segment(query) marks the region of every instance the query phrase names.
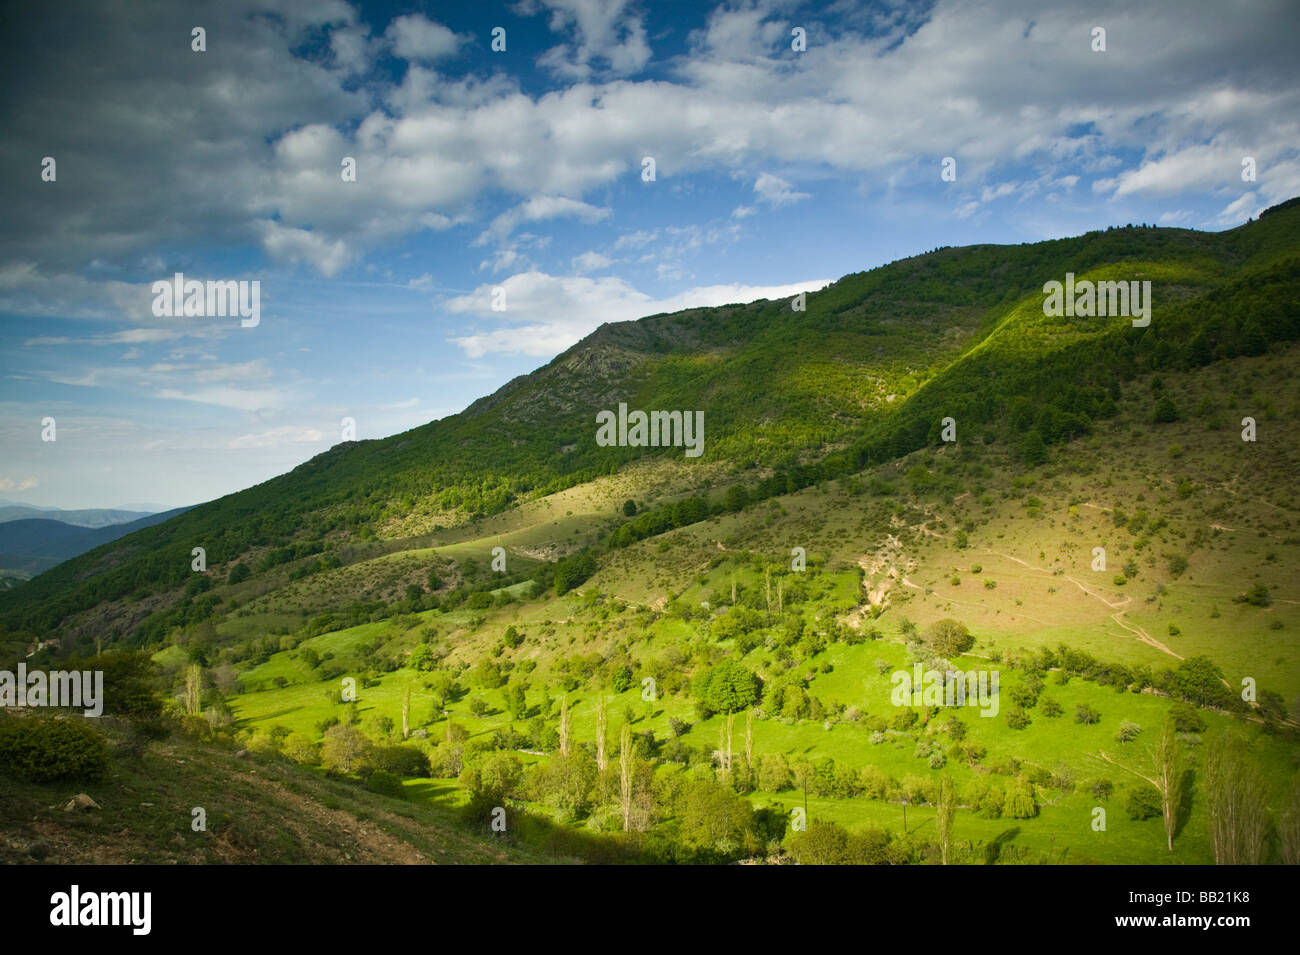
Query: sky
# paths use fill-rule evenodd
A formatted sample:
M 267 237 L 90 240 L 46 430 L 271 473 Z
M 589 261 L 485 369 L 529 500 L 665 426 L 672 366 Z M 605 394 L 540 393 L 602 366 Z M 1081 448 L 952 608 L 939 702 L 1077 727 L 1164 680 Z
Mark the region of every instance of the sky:
M 341 0 L 229 0 L 218 5 L 111 0 L 5 9 L 0 27 L 0 499 L 63 508 L 197 504 L 279 475 L 343 439 L 350 418 L 358 440 L 392 435 L 449 414 L 543 364 L 604 323 L 696 306 L 782 297 L 939 246 L 1039 241 L 1132 222 L 1211 230 L 1231 228 L 1300 192 L 1300 2 L 1240 0 L 1233 3 L 867 2 L 529 0 L 513 3 L 348 3 Z M 201 282 L 258 282 L 257 324 L 230 315 L 156 315 L 154 284 L 179 274 Z

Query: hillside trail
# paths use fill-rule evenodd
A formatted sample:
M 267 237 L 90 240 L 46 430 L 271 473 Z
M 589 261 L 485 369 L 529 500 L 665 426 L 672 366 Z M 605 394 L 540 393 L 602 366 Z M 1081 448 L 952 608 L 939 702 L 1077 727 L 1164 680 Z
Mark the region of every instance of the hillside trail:
M 1113 611 L 1109 616 L 1116 624 L 1133 634 L 1138 640 L 1181 661 L 1185 659 L 1160 641 L 1154 638 L 1142 626 L 1127 623 L 1122 619 L 1128 606 L 1132 601 L 1131 596 L 1125 595 L 1120 601 L 1112 602 L 1103 595 L 1091 589 L 1082 582 L 1068 575 L 1063 575 L 1064 579 L 1074 584 L 1084 593 L 1100 601 Z M 1011 555 L 986 548 L 985 553 L 995 555 L 1019 564 L 1030 570 L 1052 576 L 1051 570 L 1034 566 L 1025 561 Z

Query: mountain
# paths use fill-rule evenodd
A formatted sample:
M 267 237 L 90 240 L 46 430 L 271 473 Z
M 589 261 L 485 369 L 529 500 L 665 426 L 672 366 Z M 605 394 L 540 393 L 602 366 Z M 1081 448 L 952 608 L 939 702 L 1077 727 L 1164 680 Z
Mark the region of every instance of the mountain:
M 75 525 L 61 520 L 41 518 L 12 518 L 0 523 L 0 570 L 11 572 L 18 571 L 25 575 L 38 574 L 68 559 L 144 528 L 164 522 L 184 512 L 187 508 L 180 508 L 121 522 L 112 522 L 104 526 Z M 88 513 L 128 513 L 124 512 L 74 512 L 57 513 L 83 514 Z
M 155 640 L 166 626 L 192 619 L 191 550 L 203 545 L 210 577 L 257 558 L 268 570 L 279 562 L 355 544 L 417 536 L 446 525 L 461 525 L 615 471 L 641 457 L 681 460 L 682 450 L 597 446 L 595 414 L 624 402 L 632 409 L 703 409 L 707 429 L 701 470 L 778 475 L 791 489 L 828 476 L 852 473 L 937 442 L 940 417 L 961 420 L 963 433 L 1018 438 L 1028 415 L 1049 445 L 1086 433 L 1091 422 L 1114 413 L 1113 389 L 1143 371 L 1196 367 L 1300 336 L 1300 201 L 1292 200 L 1227 233 L 1131 226 L 1020 246 L 945 248 L 849 276 L 806 298 L 806 312 L 792 311 L 790 302 L 763 300 L 605 325 L 552 361 L 448 418 L 384 439 L 340 444 L 276 479 L 211 502 L 81 555 L 0 598 L 0 619 L 10 628 L 44 632 L 70 628 L 87 640 L 117 633 Z M 1043 283 L 1064 280 L 1068 272 L 1083 280 L 1152 280 L 1155 311 L 1148 327 L 1135 329 L 1128 318 L 1048 318 L 1043 315 Z
M 607 324 L 551 362 L 450 417 L 390 438 L 339 445 L 284 475 L 104 543 L 0 595 L 0 658 L 106 670 L 107 712 L 141 724 L 130 735 L 169 741 L 121 746 L 108 761 L 109 784 L 166 771 L 166 785 L 183 794 L 234 764 L 249 767 L 226 797 L 241 805 L 256 784 L 274 810 L 215 847 L 236 860 L 278 826 L 289 793 L 306 793 L 311 846 L 275 845 L 277 861 L 328 858 L 337 835 L 354 852 L 353 822 L 327 812 L 341 804 L 423 858 L 436 857 L 421 827 L 460 835 L 453 856 L 477 859 L 504 809 L 512 856 L 662 863 L 752 861 L 919 863 L 1071 862 L 1207 864 L 1226 857 L 1210 811 L 1235 778 L 1255 841 L 1236 858 L 1293 862 L 1300 805 L 1300 668 L 1297 664 L 1300 452 L 1287 430 L 1300 400 L 1300 200 L 1224 234 L 1133 226 L 1022 246 L 944 248 L 844 278 L 793 307 L 768 300 Z M 704 451 L 600 445 L 597 415 L 628 408 L 704 412 Z M 1151 282 L 1151 315 L 1045 315 L 1047 283 Z M 107 856 L 141 845 L 150 860 L 204 857 L 122 803 L 123 824 L 92 833 Z M 897 694 L 916 671 L 1001 678 L 999 690 L 954 704 Z M 18 859 L 49 832 L 49 791 L 24 782 L 5 792 L 32 823 L 0 855 Z M 1181 808 L 1165 822 L 1151 758 L 1159 740 L 1183 761 Z M 9 718 L 0 718 L 0 760 L 35 752 Z M 948 837 L 933 824 L 946 791 L 954 808 Z M 806 831 L 792 825 L 791 806 L 808 809 Z
M 117 509 L 99 508 L 66 510 L 58 508 L 39 507 L 2 501 L 0 505 L 0 523 L 28 519 L 54 520 L 69 525 L 90 528 L 97 528 L 134 522 L 162 509 Z

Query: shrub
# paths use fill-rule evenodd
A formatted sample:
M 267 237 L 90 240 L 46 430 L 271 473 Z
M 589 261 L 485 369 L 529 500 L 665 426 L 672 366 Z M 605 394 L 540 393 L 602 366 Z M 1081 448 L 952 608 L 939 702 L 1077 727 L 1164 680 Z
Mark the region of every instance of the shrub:
M 400 777 L 420 778 L 430 776 L 429 760 L 423 751 L 416 746 L 407 744 L 403 745 L 377 746 L 373 753 L 373 761 L 378 770 Z
M 1193 707 L 1181 703 L 1173 706 L 1169 712 L 1174 722 L 1177 732 L 1202 733 L 1206 727 L 1205 721 L 1199 712 Z
M 72 778 L 99 779 L 108 768 L 108 754 L 104 736 L 81 720 L 44 717 L 0 718 L 0 764 L 18 776 L 40 783 Z
M 404 798 L 404 788 L 400 779 L 391 773 L 381 769 L 376 769 L 369 777 L 367 781 L 367 787 L 377 793 L 394 798 Z
M 1121 725 L 1115 736 L 1116 740 L 1121 743 L 1127 743 L 1137 738 L 1142 732 L 1142 727 L 1138 724 L 1132 721 L 1124 720 Z
M 925 635 L 926 642 L 940 655 L 949 658 L 958 656 L 971 648 L 975 641 L 965 626 L 959 622 L 950 618 L 937 621 L 928 628 Z
M 1137 787 L 1130 791 L 1125 805 L 1125 809 L 1130 819 L 1139 821 L 1162 815 L 1161 799 L 1158 791 L 1150 785 Z
M 1097 723 L 1100 718 L 1099 712 L 1089 704 L 1083 703 L 1076 704 L 1075 718 L 1075 722 L 1082 724 L 1089 725 Z
M 1031 721 L 1024 709 L 1018 707 L 1008 710 L 1006 719 L 1010 728 L 1018 730 L 1023 729 L 1030 725 Z

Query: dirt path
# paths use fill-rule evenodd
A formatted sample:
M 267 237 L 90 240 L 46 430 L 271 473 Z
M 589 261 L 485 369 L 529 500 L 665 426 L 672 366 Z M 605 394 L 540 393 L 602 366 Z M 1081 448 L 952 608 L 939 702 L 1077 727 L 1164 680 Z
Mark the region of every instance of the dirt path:
M 1123 609 L 1131 603 L 1132 598 L 1127 595 L 1117 602 L 1112 602 L 1101 594 L 1091 589 L 1080 581 L 1068 575 L 1062 575 L 1064 579 L 1076 585 L 1083 593 L 1100 601 L 1113 611 L 1109 616 L 1118 625 L 1129 632 L 1141 642 L 1180 661 L 1184 658 L 1153 637 L 1143 628 L 1135 624 L 1129 624 L 1122 619 L 1126 611 Z M 986 548 L 985 553 L 995 555 L 1019 564 L 1030 570 L 1052 576 L 1050 571 L 1044 568 L 1036 567 L 1014 556 Z

